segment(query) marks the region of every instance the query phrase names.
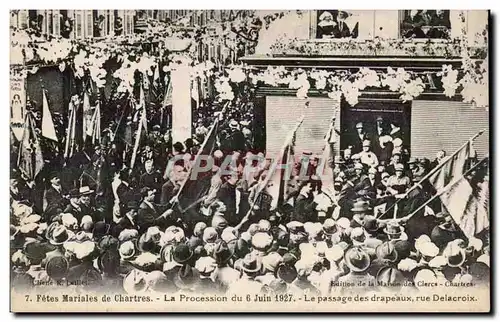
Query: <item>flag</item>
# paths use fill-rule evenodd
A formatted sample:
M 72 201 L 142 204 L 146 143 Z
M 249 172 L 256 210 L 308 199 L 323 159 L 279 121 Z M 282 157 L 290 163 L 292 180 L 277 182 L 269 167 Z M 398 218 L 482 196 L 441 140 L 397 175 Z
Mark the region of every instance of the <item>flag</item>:
M 18 160 L 17 164 L 20 171 L 30 180 L 34 180 L 35 178 L 42 169 L 44 165 L 43 157 L 39 141 L 35 131 L 34 122 L 33 118 L 31 113 L 27 113 L 25 119 L 23 134 L 19 150 Z
M 285 140 L 284 144 L 276 159 L 272 164 L 265 178 L 261 183 L 258 189 L 255 200 L 258 200 L 260 194 L 265 191 L 272 197 L 271 208 L 275 208 L 283 205 L 287 198 L 287 189 L 290 179 L 291 169 L 290 165 L 293 159 L 292 157 L 295 144 L 296 133 L 303 121 L 304 117 L 302 117 L 296 126 L 289 134 Z M 284 169 L 282 165 L 286 165 Z M 252 204 L 251 210 L 253 208 Z
M 130 165 L 130 169 L 133 169 L 138 152 L 140 143 L 141 136 L 143 131 L 147 130 L 146 129 L 143 124 L 147 124 L 146 115 L 146 111 L 147 110 L 143 109 L 138 112 L 142 115 L 141 116 L 139 120 L 138 128 L 136 132 L 136 137 Z
M 58 142 L 58 140 L 55 129 L 52 116 L 49 108 L 48 101 L 46 96 L 46 92 L 47 91 L 43 90 L 43 97 L 42 118 L 42 136 L 43 136 L 54 141 Z
M 172 85 L 171 74 L 170 77 L 165 76 L 166 84 L 166 89 L 164 97 L 162 104 L 162 107 L 163 109 L 169 106 L 172 106 Z
M 435 216 L 435 214 L 434 210 L 430 207 L 426 205 L 424 208 L 424 216 Z
M 91 120 L 91 124 L 88 129 L 92 130 L 88 134 L 92 139 L 92 143 L 94 144 L 98 143 L 99 145 L 101 141 L 101 118 L 100 107 L 100 103 L 98 100 Z
M 333 153 L 331 145 L 331 140 L 334 132 L 332 123 L 329 128 L 325 137 L 325 144 L 320 162 L 317 173 L 320 177 L 322 182 L 322 190 L 327 191 L 334 191 L 334 176 L 333 172 L 332 163 Z
M 65 151 L 64 155 L 65 159 L 66 159 L 72 156 L 75 151 L 75 146 L 76 126 L 77 106 L 73 105 L 73 101 L 70 101 L 69 106 L 69 111 L 68 126 L 66 130 L 66 134 Z
M 153 75 L 153 80 L 151 88 L 151 92 L 155 102 L 159 104 L 161 104 L 163 100 L 163 96 L 164 94 L 162 91 L 162 87 L 160 73 L 160 64 L 158 63 L 155 68 Z
M 178 192 L 177 196 L 178 198 L 178 204 L 183 212 L 202 201 L 202 199 L 209 191 L 211 183 L 211 172 L 206 172 L 198 173 L 196 178 L 191 178 L 192 168 L 190 168 L 188 175 Z M 201 167 L 204 166 L 199 159 L 202 156 L 211 156 L 216 148 L 217 136 L 220 124 L 220 120 L 218 116 L 210 128 L 200 149 L 195 157 L 194 163 Z
M 83 134 L 82 138 L 85 143 L 88 133 L 91 133 L 91 120 L 93 115 L 92 110 L 90 104 L 90 100 L 89 95 L 87 91 L 84 91 L 83 100 L 83 119 L 82 117 L 83 125 Z
M 144 91 L 142 86 L 141 85 L 140 92 L 139 103 L 142 110 L 142 116 L 141 120 L 143 129 L 146 134 L 147 134 L 148 130 L 147 125 L 146 104 L 146 103 Z
M 468 162 L 471 157 L 475 156 L 475 152 L 473 147 L 472 140 L 470 140 L 458 151 L 453 155 L 442 161 L 440 169 L 430 176 L 428 180 L 437 191 L 443 188 L 455 179 L 460 178 L 467 170 Z
M 191 81 L 191 98 L 194 100 L 195 104 L 195 108 L 198 109 L 200 105 L 200 96 L 199 83 L 199 79 L 200 78 L 196 77 Z
M 455 222 L 464 233 L 467 238 L 471 238 L 482 232 L 489 227 L 489 178 L 488 159 L 487 157 L 474 166 L 474 171 L 455 180 L 443 189 L 444 192 L 440 195 L 441 202 Z

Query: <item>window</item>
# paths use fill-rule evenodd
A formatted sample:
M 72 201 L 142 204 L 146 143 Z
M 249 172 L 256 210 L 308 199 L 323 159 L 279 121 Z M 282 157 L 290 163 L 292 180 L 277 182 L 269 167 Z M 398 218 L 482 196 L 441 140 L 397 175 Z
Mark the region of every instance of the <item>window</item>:
M 329 39 L 352 38 L 358 38 L 359 20 L 359 16 L 353 12 L 338 10 L 319 10 L 317 13 L 316 34 L 316 39 Z
M 74 24 L 75 28 L 75 37 L 79 39 L 84 37 L 84 31 L 83 26 L 84 22 L 84 14 L 83 10 L 76 10 L 75 13 L 75 20 Z
M 109 34 L 108 30 L 108 20 L 109 22 L 107 10 L 93 10 L 93 36 L 96 37 L 103 37 L 108 35 Z
M 400 29 L 402 38 L 418 38 L 441 39 L 449 39 L 451 26 L 450 19 L 450 10 L 404 10 L 402 16 Z

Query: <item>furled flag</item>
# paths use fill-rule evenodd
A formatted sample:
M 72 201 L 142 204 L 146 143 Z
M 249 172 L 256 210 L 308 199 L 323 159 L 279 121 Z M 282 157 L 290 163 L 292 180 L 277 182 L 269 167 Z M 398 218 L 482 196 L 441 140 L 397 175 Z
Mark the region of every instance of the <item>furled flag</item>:
M 93 114 L 92 109 L 90 104 L 90 100 L 89 95 L 87 91 L 84 91 L 83 100 L 83 130 L 83 140 L 85 143 L 88 133 L 91 133 L 91 128 L 92 122 L 91 122 Z
M 92 131 L 87 135 L 91 136 L 92 140 L 92 144 L 99 144 L 101 140 L 101 120 L 100 103 L 101 102 L 97 101 L 93 116 L 91 120 L 91 124 L 88 128 Z
M 141 138 L 143 131 L 147 134 L 147 119 L 145 103 L 144 91 L 141 85 L 140 92 L 139 105 L 137 108 L 137 116 L 140 115 L 140 118 L 138 119 L 139 125 L 138 123 L 138 128 L 136 132 L 136 137 L 132 156 L 130 165 L 130 169 L 133 169 L 138 152 Z
M 155 69 L 153 75 L 153 80 L 151 88 L 153 95 L 153 96 L 158 103 L 162 103 L 164 93 L 162 93 L 162 87 L 160 73 L 160 66 L 159 61 L 158 63 L 155 67 Z
M 68 126 L 66 132 L 65 152 L 64 155 L 65 159 L 69 158 L 70 157 L 74 154 L 75 150 L 76 125 L 77 110 L 78 108 L 74 103 L 73 99 L 71 99 L 69 105 L 69 111 Z
M 330 125 L 325 138 L 325 144 L 324 148 L 318 169 L 317 173 L 320 177 L 322 182 L 322 186 L 324 191 L 334 191 L 334 177 L 332 165 L 333 152 L 332 149 L 332 138 L 334 135 L 334 119 Z M 334 197 L 333 195 L 329 197 Z
M 473 237 L 489 228 L 489 171 L 488 164 L 489 158 L 486 158 L 474 165 L 472 171 L 469 171 L 459 179 L 455 180 L 442 190 L 445 190 L 440 196 L 442 202 L 455 222 L 461 229 L 467 238 Z
M 58 138 L 57 137 L 53 120 L 52 115 L 50 111 L 46 94 L 46 90 L 43 90 L 43 97 L 42 118 L 42 136 L 43 136 L 54 141 L 58 142 Z
M 44 166 L 44 161 L 39 141 L 35 131 L 34 122 L 32 114 L 29 111 L 26 115 L 25 120 L 23 135 L 20 146 L 17 165 L 20 171 L 30 180 L 34 180 Z
M 173 104 L 173 98 L 172 94 L 173 90 L 172 85 L 171 73 L 165 76 L 165 91 L 162 104 L 161 105 L 160 121 L 160 125 L 163 129 L 165 114 L 166 109 L 171 108 Z M 166 123 L 167 127 L 170 123 L 168 119 Z M 167 115 L 168 117 L 168 112 Z
M 199 79 L 200 78 L 196 77 L 191 81 L 191 97 L 193 100 L 195 104 L 195 108 L 198 109 L 200 106 L 200 96 Z

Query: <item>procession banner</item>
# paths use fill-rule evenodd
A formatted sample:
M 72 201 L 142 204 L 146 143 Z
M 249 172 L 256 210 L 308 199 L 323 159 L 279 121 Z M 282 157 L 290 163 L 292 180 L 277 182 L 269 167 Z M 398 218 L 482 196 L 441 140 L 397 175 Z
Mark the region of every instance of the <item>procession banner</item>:
M 23 125 L 25 117 L 26 111 L 26 94 L 25 85 L 26 79 L 20 73 L 16 73 L 11 70 L 10 77 L 10 121 L 10 125 L 15 137 L 19 141 L 21 141 L 23 133 Z

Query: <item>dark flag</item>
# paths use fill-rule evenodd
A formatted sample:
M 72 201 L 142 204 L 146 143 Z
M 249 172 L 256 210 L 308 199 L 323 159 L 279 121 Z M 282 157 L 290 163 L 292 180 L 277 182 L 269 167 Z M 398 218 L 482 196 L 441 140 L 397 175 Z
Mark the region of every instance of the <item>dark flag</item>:
M 34 180 L 36 176 L 40 173 L 44 165 L 44 161 L 40 145 L 40 143 L 35 131 L 34 122 L 32 114 L 29 111 L 26 115 L 22 139 L 20 145 L 17 165 L 20 171 L 30 180 Z
M 182 212 L 186 211 L 193 208 L 202 202 L 203 197 L 207 194 L 211 184 L 211 171 L 205 171 L 197 174 L 196 178 L 191 178 L 192 174 L 192 168 L 190 168 L 188 175 L 182 186 L 181 186 L 177 195 L 178 199 L 178 204 Z M 202 145 L 195 158 L 194 165 L 202 167 L 206 166 L 201 162 L 203 159 L 200 160 L 200 156 L 211 156 L 216 147 L 217 135 L 219 131 L 220 119 L 217 117 L 209 130 Z

